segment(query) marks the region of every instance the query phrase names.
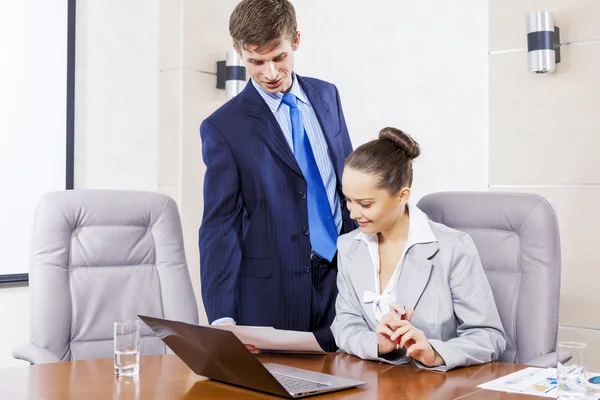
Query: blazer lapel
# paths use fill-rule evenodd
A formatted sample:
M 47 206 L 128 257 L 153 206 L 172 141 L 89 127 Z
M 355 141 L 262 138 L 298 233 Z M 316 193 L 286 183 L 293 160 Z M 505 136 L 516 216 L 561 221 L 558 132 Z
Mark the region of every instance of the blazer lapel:
M 260 136 L 276 157 L 277 157 L 296 173 L 303 178 L 303 175 L 298 165 L 294 155 L 288 144 L 280 127 L 274 115 L 250 81 L 249 81 L 245 89 L 240 95 L 245 98 L 247 109 L 247 116 L 255 120 L 252 130 Z
M 433 242 L 422 244 L 416 244 L 408 250 L 404 260 L 398 284 L 397 299 L 398 304 L 410 309 L 415 309 L 429 281 L 432 268 L 432 259 L 439 249 L 437 242 Z
M 349 260 L 347 270 L 360 302 L 366 314 L 369 318 L 374 326 L 378 324 L 373 310 L 372 303 L 364 303 L 363 298 L 365 291 L 375 292 L 374 271 L 374 267 L 369 252 L 368 248 L 365 242 L 361 240 L 354 240 L 345 255 Z

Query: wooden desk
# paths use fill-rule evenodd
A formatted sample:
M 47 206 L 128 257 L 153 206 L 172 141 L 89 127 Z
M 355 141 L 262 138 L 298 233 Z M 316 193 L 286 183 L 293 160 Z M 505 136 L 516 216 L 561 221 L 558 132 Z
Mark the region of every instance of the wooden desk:
M 123 400 L 136 399 L 192 399 L 279 398 L 211 381 L 196 375 L 175 355 L 141 357 L 139 377 L 118 378 L 113 375 L 113 359 L 106 359 L 66 362 L 0 370 L 0 399 L 14 400 L 29 399 L 118 399 Z M 506 394 L 478 389 L 477 385 L 524 368 L 521 364 L 494 363 L 468 368 L 457 369 L 444 374 L 420 370 L 413 366 L 393 366 L 362 360 L 346 354 L 331 353 L 325 356 L 304 355 L 300 356 L 265 355 L 258 357 L 262 362 L 273 362 L 361 380 L 367 382 L 366 387 L 313 397 L 317 399 L 335 398 L 354 399 L 482 399 L 526 399 L 531 400 L 531 396 Z

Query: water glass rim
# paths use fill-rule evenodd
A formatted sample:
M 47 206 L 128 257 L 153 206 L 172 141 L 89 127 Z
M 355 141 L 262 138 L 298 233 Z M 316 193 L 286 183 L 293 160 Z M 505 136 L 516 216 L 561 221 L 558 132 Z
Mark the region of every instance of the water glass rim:
M 118 321 L 114 321 L 114 325 L 120 325 L 133 324 L 140 325 L 140 321 L 138 320 L 116 320 Z
M 587 343 L 582 342 L 566 341 L 564 342 L 559 342 L 557 343 L 557 347 L 568 348 L 579 348 L 577 349 L 587 348 Z

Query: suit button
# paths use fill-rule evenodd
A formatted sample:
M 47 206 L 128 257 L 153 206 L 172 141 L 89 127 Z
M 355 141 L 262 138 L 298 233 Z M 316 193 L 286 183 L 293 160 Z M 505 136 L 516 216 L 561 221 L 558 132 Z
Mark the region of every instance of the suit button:
M 299 195 L 300 198 L 304 200 L 305 198 L 306 200 L 306 193 L 302 192 L 300 192 Z
M 305 227 L 302 231 L 305 236 L 308 236 L 309 234 L 309 230 L 306 228 Z
M 310 266 L 304 266 L 304 272 L 306 273 L 310 273 Z

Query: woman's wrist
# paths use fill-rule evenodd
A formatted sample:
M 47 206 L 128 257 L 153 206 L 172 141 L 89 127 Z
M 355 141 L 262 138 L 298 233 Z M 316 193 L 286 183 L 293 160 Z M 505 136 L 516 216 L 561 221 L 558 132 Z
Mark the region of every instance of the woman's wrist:
M 433 351 L 435 356 L 431 366 L 430 364 L 428 367 L 436 367 L 445 365 L 445 361 L 437 351 L 430 345 L 432 350 Z
M 390 352 L 394 350 L 391 350 L 386 352 L 382 351 L 380 345 L 378 341 L 377 346 L 377 356 L 380 357 L 390 353 Z

